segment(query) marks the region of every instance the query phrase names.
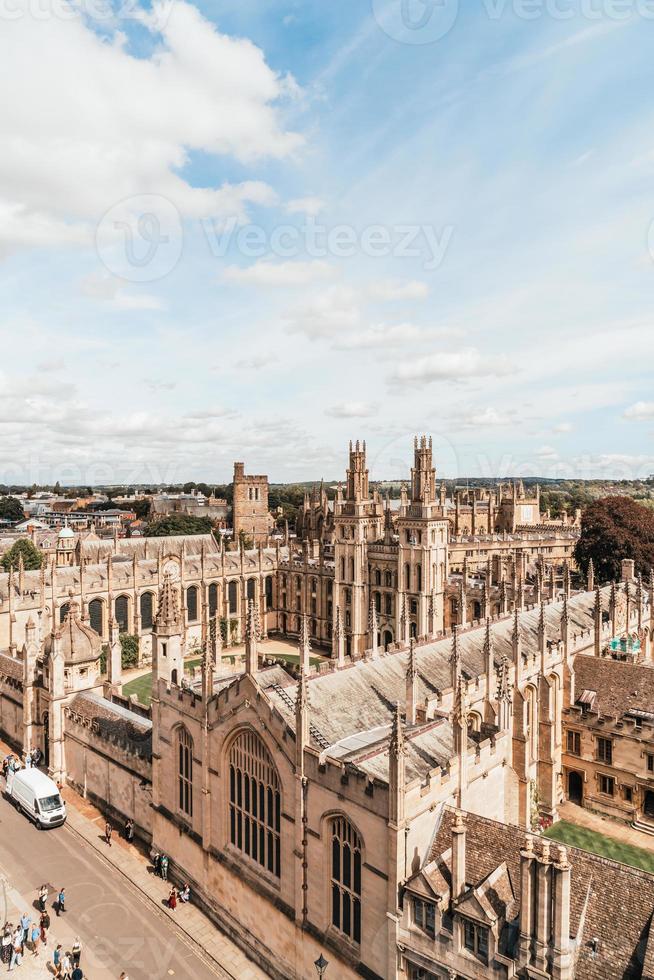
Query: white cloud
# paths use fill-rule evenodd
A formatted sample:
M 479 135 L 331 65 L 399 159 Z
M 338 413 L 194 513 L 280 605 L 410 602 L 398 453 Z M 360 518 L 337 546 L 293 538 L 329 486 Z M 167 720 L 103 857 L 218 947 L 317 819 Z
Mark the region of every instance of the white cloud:
M 514 372 L 514 368 L 505 356 L 486 356 L 473 347 L 456 351 L 439 352 L 399 362 L 390 375 L 389 381 L 401 383 L 412 382 L 423 384 L 439 381 L 454 381 L 467 378 L 501 376 Z
M 249 357 L 237 360 L 234 364 L 235 368 L 241 370 L 249 370 L 258 371 L 273 366 L 279 362 L 279 358 L 276 353 L 266 353 L 256 354 Z
M 399 300 L 420 299 L 427 297 L 429 293 L 429 288 L 427 284 L 421 281 L 415 280 L 404 281 L 396 280 L 381 281 L 370 284 L 369 291 L 371 298 L 386 302 Z
M 127 289 L 121 284 L 121 280 L 107 274 L 100 274 L 94 273 L 84 278 L 81 282 L 80 287 L 82 294 L 88 298 L 98 300 L 114 311 L 161 311 L 165 309 L 165 304 L 156 296 L 145 293 L 137 293 L 132 290 Z
M 426 329 L 410 323 L 404 323 L 395 325 L 382 325 L 372 326 L 337 340 L 334 346 L 337 350 L 371 349 L 381 350 L 399 348 L 409 344 L 415 347 L 436 340 L 449 338 L 458 336 L 458 330 L 448 328 Z
M 514 426 L 518 424 L 518 410 L 510 410 L 500 411 L 491 407 L 466 410 L 451 414 L 447 418 L 448 423 L 457 428 L 472 429 L 492 427 Z
M 148 57 L 133 57 L 122 44 L 119 31 L 106 40 L 97 35 L 71 5 L 65 17 L 30 15 L 30 0 L 16 0 L 13 19 L 4 18 L 0 39 L 0 81 L 5 91 L 20 92 L 20 99 L 3 99 L 0 105 L 0 130 L 4 134 L 0 166 L 0 249 L 24 245 L 83 244 L 92 241 L 92 227 L 111 206 L 135 195 L 154 194 L 173 202 L 183 216 L 219 215 L 244 201 L 238 188 L 193 188 L 180 174 L 190 151 L 232 155 L 245 163 L 264 156 L 283 157 L 296 151 L 302 139 L 279 124 L 278 104 L 297 91 L 292 79 L 280 77 L 267 65 L 260 49 L 246 39 L 235 39 L 220 33 L 190 4 L 179 0 L 168 7 L 156 3 L 150 13 L 134 14 L 151 34 L 154 52 Z M 245 193 L 263 194 L 252 186 Z
M 654 402 L 639 401 L 627 408 L 624 412 L 624 418 L 640 421 L 650 421 L 654 420 Z
M 358 302 L 359 294 L 354 288 L 338 285 L 326 289 L 305 305 L 297 308 L 286 315 L 286 319 L 289 321 L 288 332 L 304 334 L 308 339 L 330 339 L 349 330 L 353 330 L 361 326 L 361 314 Z
M 368 418 L 377 414 L 377 406 L 370 403 L 359 401 L 350 401 L 336 404 L 325 410 L 325 414 L 330 417 L 338 419 L 357 418 Z
M 290 214 L 301 213 L 311 216 L 315 216 L 321 212 L 326 206 L 324 201 L 316 196 L 306 196 L 308 197 L 298 198 L 288 201 L 286 209 Z
M 561 434 L 570 433 L 573 429 L 572 423 L 567 422 L 562 422 L 552 427 L 552 432 L 555 434 Z
M 539 459 L 544 460 L 553 460 L 558 459 L 559 455 L 556 449 L 550 446 L 544 445 L 537 450 L 535 454 Z
M 325 261 L 301 261 L 273 262 L 266 260 L 261 260 L 248 267 L 230 266 L 224 270 L 223 278 L 231 282 L 268 287 L 291 287 L 307 285 L 312 282 L 332 279 L 336 274 L 335 268 Z

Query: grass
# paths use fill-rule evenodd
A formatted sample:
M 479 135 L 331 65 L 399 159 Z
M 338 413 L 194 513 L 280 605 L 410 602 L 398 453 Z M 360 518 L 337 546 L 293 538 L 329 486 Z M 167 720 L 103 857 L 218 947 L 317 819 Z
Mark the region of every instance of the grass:
M 576 847 L 633 867 L 649 872 L 654 874 L 654 853 L 638 847 L 617 840 L 586 828 L 578 826 L 563 820 L 556 823 L 546 831 L 545 836 L 570 846 Z
M 126 683 L 123 687 L 122 694 L 128 698 L 134 694 L 142 705 L 147 706 L 151 703 L 152 684 L 152 674 L 148 673 Z M 273 654 L 275 658 L 296 665 L 299 663 L 299 654 L 281 652 Z M 201 665 L 201 659 L 193 659 L 185 662 L 185 668 L 191 668 Z M 321 658 L 310 657 L 311 665 L 317 665 L 321 663 Z M 222 659 L 233 663 L 235 658 L 225 655 Z

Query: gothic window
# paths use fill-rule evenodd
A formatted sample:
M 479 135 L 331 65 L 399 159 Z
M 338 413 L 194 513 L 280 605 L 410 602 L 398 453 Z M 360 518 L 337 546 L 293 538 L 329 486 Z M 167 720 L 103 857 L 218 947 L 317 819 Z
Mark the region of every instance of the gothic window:
M 345 558 L 341 557 L 340 561 L 340 565 L 341 579 L 344 580 L 345 578 Z
M 59 619 L 60 623 L 63 623 L 68 613 L 69 609 L 69 603 L 65 603 L 60 607 L 59 614 Z
M 392 587 L 392 575 L 390 571 L 386 571 L 385 576 L 385 586 L 388 588 Z
M 234 615 L 237 611 L 238 595 L 237 584 L 234 580 L 228 583 L 228 595 L 229 613 Z
M 127 633 L 129 630 L 129 601 L 127 596 L 121 595 L 115 601 L 115 618 L 118 623 L 120 633 Z
M 374 596 L 374 600 L 375 608 L 377 613 L 381 613 L 381 593 L 375 592 Z
M 261 739 L 254 731 L 246 730 L 235 739 L 230 750 L 230 842 L 250 860 L 280 878 L 280 837 L 281 799 L 279 778 L 271 756 Z
M 311 578 L 311 590 L 315 595 L 317 588 L 317 583 L 315 578 Z
M 332 925 L 355 943 L 361 943 L 361 841 L 358 834 L 346 818 L 340 817 L 332 820 L 331 831 L 331 885 L 332 907 Z
M 273 605 L 273 580 L 271 576 L 267 576 L 265 580 L 265 588 L 266 606 L 270 609 Z
M 185 727 L 180 727 L 177 732 L 176 742 L 177 746 L 178 774 L 178 801 L 179 809 L 188 816 L 192 816 L 193 810 L 192 777 L 192 763 L 193 741 Z
M 385 612 L 389 617 L 392 613 L 392 594 L 385 594 Z
M 382 580 L 381 575 L 381 571 L 377 569 L 374 574 L 374 584 L 377 586 L 381 586 L 381 582 Z
M 350 578 L 353 582 L 355 575 L 355 566 L 354 559 L 350 558 Z
M 529 748 L 529 757 L 532 761 L 537 758 L 538 746 L 538 725 L 537 702 L 537 693 L 535 688 L 530 687 L 525 691 L 526 705 L 526 732 Z
M 317 606 L 316 599 L 312 596 L 311 603 L 311 612 L 315 617 L 317 610 Z
M 93 599 L 89 604 L 89 617 L 91 628 L 100 635 L 102 636 L 103 632 L 103 602 L 99 599 Z
M 408 592 L 411 588 L 411 568 L 409 563 L 405 563 L 405 587 Z
M 186 592 L 186 605 L 188 621 L 191 622 L 198 620 L 198 591 L 196 586 L 190 586 Z
M 218 601 L 218 587 L 216 583 L 212 583 L 209 587 L 208 593 L 209 611 L 209 617 L 213 618 L 217 615 Z
M 246 586 L 246 594 L 248 600 L 255 600 L 255 579 L 248 579 Z
M 416 580 L 416 590 L 421 592 L 422 588 L 422 565 L 417 565 L 415 570 Z
M 151 629 L 153 625 L 153 594 L 150 592 L 145 592 L 140 597 L 140 608 L 141 628 L 145 630 Z

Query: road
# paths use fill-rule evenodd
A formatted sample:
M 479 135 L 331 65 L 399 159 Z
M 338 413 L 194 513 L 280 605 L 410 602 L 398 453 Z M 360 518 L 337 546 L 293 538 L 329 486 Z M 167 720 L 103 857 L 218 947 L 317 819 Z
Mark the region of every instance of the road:
M 227 976 L 190 944 L 187 938 L 133 886 L 66 826 L 48 831 L 38 831 L 3 795 L 0 799 L 0 872 L 6 881 L 0 883 L 0 926 L 6 917 L 16 923 L 16 909 L 37 915 L 33 906 L 38 888 L 45 882 L 49 885 L 49 907 L 54 901 L 59 888 L 65 885 L 68 911 L 58 919 L 51 907 L 51 938 L 66 945 L 78 934 L 85 950 L 82 965 L 86 976 L 92 980 L 116 980 L 124 970 L 131 980 L 158 980 L 170 977 L 192 980 Z M 45 966 L 46 956 L 41 956 L 40 976 L 50 976 Z M 28 976 L 37 976 L 31 962 Z M 50 943 L 47 958 L 51 957 L 52 947 Z M 22 966 L 17 975 L 26 973 Z

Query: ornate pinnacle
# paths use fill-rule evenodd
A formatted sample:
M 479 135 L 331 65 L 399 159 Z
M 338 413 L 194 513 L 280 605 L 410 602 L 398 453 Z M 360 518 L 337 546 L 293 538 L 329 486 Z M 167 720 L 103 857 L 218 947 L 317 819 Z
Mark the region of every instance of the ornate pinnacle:
M 504 653 L 501 663 L 498 675 L 498 680 L 497 697 L 498 701 L 511 701 L 511 690 L 509 670 L 509 661 Z
M 396 705 L 392 723 L 390 740 L 389 745 L 389 753 L 392 758 L 398 760 L 405 754 L 406 750 L 401 712 L 399 703 Z
M 468 721 L 467 690 L 467 686 L 460 676 L 456 690 L 454 705 L 453 716 L 454 724 L 464 730 L 467 729 Z
M 410 640 L 407 672 L 407 676 L 412 679 L 417 676 L 418 671 L 415 652 L 415 641 L 413 637 Z
M 165 571 L 163 581 L 160 591 L 158 608 L 156 622 L 158 626 L 167 626 L 165 627 L 178 626 L 180 623 L 180 612 L 179 593 L 178 588 L 169 571 Z
M 490 617 L 487 617 L 486 622 L 486 626 L 484 643 L 483 650 L 486 655 L 492 655 L 493 649 L 493 642 L 491 626 L 491 621 Z

